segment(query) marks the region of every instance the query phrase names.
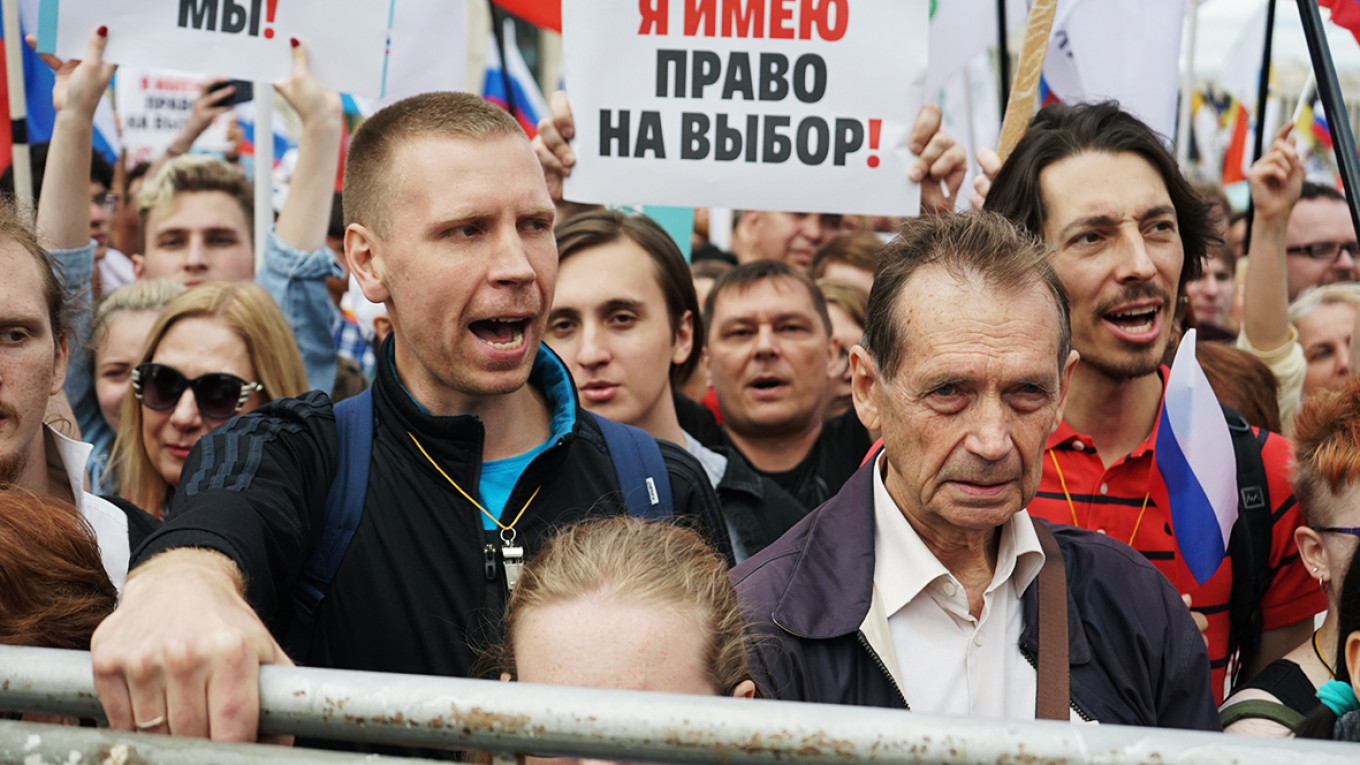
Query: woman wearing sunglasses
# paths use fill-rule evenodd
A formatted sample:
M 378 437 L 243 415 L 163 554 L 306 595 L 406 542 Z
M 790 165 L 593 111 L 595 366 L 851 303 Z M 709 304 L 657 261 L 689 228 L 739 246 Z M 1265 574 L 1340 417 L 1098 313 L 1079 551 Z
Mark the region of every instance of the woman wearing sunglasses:
M 248 412 L 275 398 L 295 396 L 308 390 L 304 368 L 294 339 L 280 310 L 262 287 L 246 282 L 204 284 L 187 291 L 168 305 L 154 324 L 132 375 L 132 396 L 124 399 L 112 461 L 119 495 L 160 517 L 177 486 L 185 458 L 200 438 L 233 416 Z

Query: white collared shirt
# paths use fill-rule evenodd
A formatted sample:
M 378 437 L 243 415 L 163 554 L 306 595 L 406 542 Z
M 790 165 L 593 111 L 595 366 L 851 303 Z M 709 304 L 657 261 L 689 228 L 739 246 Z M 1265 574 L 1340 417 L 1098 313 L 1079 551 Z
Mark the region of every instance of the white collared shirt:
M 86 465 L 93 448 L 90 444 L 68 438 L 45 425 L 44 430 L 50 470 L 55 456 L 62 472 L 66 475 L 77 508 L 95 533 L 105 571 L 120 595 L 127 575 L 131 555 L 127 517 L 121 509 L 106 500 L 83 490 Z
M 927 713 L 1034 720 L 1037 672 L 1017 646 L 1023 626 L 1021 595 L 1041 569 L 1045 558 L 1028 513 L 1021 509 L 1002 527 L 994 578 L 986 590 L 980 618 L 972 617 L 966 592 L 957 579 L 942 565 L 917 534 L 888 493 L 882 479 L 882 456 L 874 469 L 875 555 L 875 609 L 885 616 L 893 650 L 885 659 L 913 710 Z

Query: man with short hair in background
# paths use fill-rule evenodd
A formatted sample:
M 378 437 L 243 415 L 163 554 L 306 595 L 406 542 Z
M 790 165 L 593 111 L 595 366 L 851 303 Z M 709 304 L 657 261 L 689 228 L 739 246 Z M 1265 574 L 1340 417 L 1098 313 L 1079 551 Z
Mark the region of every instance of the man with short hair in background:
M 831 390 L 829 381 L 845 363 L 831 332 L 831 323 L 823 294 L 805 273 L 779 261 L 757 261 L 734 268 L 717 279 L 706 300 L 704 324 L 707 329 L 703 362 L 723 420 L 726 440 L 759 472 L 775 481 L 810 510 L 835 494 L 847 478 L 854 473 L 873 441 L 853 410 L 824 422 L 823 415 Z

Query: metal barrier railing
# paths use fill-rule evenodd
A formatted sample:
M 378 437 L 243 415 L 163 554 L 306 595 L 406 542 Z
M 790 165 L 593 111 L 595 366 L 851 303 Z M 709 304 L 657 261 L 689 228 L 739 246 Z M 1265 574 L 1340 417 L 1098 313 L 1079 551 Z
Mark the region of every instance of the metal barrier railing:
M 333 740 L 481 750 L 498 753 L 525 753 L 667 763 L 754 763 L 793 762 L 814 764 L 887 763 L 970 765 L 1022 762 L 1106 765 L 1232 763 L 1240 765 L 1353 765 L 1360 756 L 1360 745 L 1328 742 L 1264 740 L 1209 733 L 1044 721 L 1023 722 L 937 716 L 883 709 L 604 690 L 448 678 L 302 668 L 263 667 L 260 674 L 261 731 Z M 98 718 L 88 653 L 0 646 L 0 709 Z M 157 736 L 129 736 L 131 740 L 187 741 Z M 144 762 L 171 762 L 139 753 Z M 263 761 L 266 748 L 261 747 L 255 761 Z

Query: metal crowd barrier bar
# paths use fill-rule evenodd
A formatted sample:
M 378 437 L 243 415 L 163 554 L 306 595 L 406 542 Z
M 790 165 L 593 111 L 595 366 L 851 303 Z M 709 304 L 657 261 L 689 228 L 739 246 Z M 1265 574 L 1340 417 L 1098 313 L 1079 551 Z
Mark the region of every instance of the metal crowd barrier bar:
M 326 751 L 259 744 L 231 744 L 179 737 L 117 733 L 106 730 L 0 720 L 0 762 L 28 765 L 81 765 L 92 763 L 103 765 L 225 765 L 334 765 L 411 765 L 436 761 Z
M 881 709 L 544 686 L 476 680 L 301 668 L 261 668 L 262 731 L 325 739 L 666 763 L 756 763 L 793 762 L 814 764 L 889 763 L 968 765 L 1027 762 L 1100 765 L 1234 763 L 1238 765 L 1353 765 L 1360 756 L 1360 745 L 1328 742 L 1263 740 L 1208 733 L 1042 721 L 1017 722 L 936 716 Z M 0 709 L 46 712 L 87 717 L 97 714 L 88 653 L 0 646 Z

